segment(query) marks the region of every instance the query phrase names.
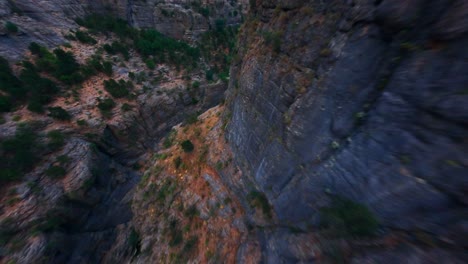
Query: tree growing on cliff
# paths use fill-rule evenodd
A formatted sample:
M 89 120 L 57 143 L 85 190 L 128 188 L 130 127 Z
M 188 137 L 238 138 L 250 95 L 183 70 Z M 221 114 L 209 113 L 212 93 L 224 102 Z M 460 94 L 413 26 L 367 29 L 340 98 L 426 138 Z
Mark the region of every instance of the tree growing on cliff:
M 192 142 L 190 140 L 186 140 L 181 143 L 181 146 L 185 153 L 186 152 L 192 152 L 194 150 L 194 146 Z

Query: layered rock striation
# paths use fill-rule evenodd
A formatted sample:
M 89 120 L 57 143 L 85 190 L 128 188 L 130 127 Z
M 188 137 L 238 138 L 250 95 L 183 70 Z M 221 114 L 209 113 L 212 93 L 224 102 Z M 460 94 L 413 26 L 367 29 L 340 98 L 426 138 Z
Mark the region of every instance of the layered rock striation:
M 468 81 L 467 62 L 468 26 L 466 19 L 468 8 L 466 1 L 365 1 L 252 1 L 250 17 L 242 29 L 240 40 L 240 59 L 232 66 L 230 86 L 226 100 L 229 104 L 227 136 L 236 160 L 244 171 L 245 179 L 266 195 L 277 217 L 271 220 L 275 228 L 259 233 L 264 241 L 264 261 L 271 263 L 313 259 L 318 256 L 303 255 L 283 241 L 297 237 L 283 227 L 291 225 L 295 231 L 319 233 L 321 211 L 338 196 L 367 206 L 378 219 L 385 234 L 398 230 L 411 236 L 420 231 L 452 250 L 453 263 L 461 261 L 457 256 L 466 245 L 461 234 L 466 234 L 466 191 L 468 186 L 467 169 L 467 107 L 466 85 Z M 410 254 L 416 259 L 427 259 L 438 254 L 416 249 Z M 248 184 L 235 187 L 246 195 Z M 382 259 L 375 255 L 357 261 Z

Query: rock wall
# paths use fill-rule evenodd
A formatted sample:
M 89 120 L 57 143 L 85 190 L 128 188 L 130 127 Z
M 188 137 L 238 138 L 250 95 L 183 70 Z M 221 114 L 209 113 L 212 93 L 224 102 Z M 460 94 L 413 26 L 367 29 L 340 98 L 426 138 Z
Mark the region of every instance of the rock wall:
M 64 0 L 44 1 L 20 0 L 16 1 L 10 0 L 0 0 L 0 56 L 16 61 L 21 59 L 29 44 L 34 41 L 49 47 L 53 47 L 66 42 L 63 36 L 70 30 L 76 29 L 77 25 L 74 20 L 87 14 L 92 13 L 112 14 L 128 21 L 133 26 L 140 28 L 153 28 L 171 37 L 188 40 L 195 38 L 201 33 L 215 27 L 217 23 L 232 24 L 239 24 L 247 10 L 248 5 L 246 0 L 229 1 L 225 0 L 218 1 L 164 0 L 120 0 L 116 1 L 106 0 L 95 1 L 91 0 Z M 18 26 L 18 32 L 12 33 L 7 31 L 4 25 L 8 20 Z
M 460 262 L 455 252 L 462 252 L 467 223 L 463 216 L 467 213 L 468 168 L 467 122 L 468 44 L 467 1 L 389 1 L 358 0 L 346 1 L 251 1 L 251 16 L 243 27 L 239 45 L 240 59 L 233 64 L 227 100 L 229 105 L 227 137 L 244 174 L 243 182 L 250 182 L 268 197 L 276 216 L 272 221 L 274 228 L 260 232 L 265 262 L 275 263 L 314 259 L 318 256 L 303 255 L 283 241 L 300 238 L 285 227 L 289 226 L 306 233 L 318 228 L 320 209 L 329 205 L 333 196 L 345 197 L 369 207 L 381 223 L 381 231 L 385 234 L 401 229 L 407 235 L 421 230 L 437 241 L 443 241 L 452 252 L 453 263 Z M 420 260 L 446 254 L 415 249 L 404 251 Z M 246 196 L 249 184 L 230 183 Z M 381 254 L 360 257 L 357 261 L 385 259 Z M 392 252 L 395 257 L 403 252 Z

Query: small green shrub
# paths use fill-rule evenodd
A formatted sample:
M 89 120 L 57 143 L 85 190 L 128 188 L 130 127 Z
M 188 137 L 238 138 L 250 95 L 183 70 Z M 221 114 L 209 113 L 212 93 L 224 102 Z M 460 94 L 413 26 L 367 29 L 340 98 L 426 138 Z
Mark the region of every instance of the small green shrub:
M 107 117 L 111 114 L 111 110 L 116 106 L 116 104 L 111 98 L 107 98 L 103 100 L 98 99 L 99 102 L 98 105 L 97 105 L 102 114 Z
M 163 146 L 164 148 L 168 148 L 172 146 L 174 141 L 177 134 L 177 131 L 173 129 L 168 133 L 168 134 L 163 142 Z
M 154 70 L 156 66 L 156 65 L 153 59 L 149 59 L 145 60 L 145 63 L 150 70 Z
M 214 73 L 213 70 L 207 70 L 205 73 L 206 80 L 209 81 L 213 81 L 214 77 Z
M 186 121 L 187 124 L 193 124 L 197 122 L 198 120 L 198 114 L 194 113 L 196 114 L 192 114 L 187 116 L 185 121 Z
M 90 44 L 92 45 L 97 44 L 97 41 L 87 33 L 82 31 L 77 31 L 75 34 L 76 39 L 81 42 L 85 44 Z
M 179 229 L 179 225 L 177 221 L 177 220 L 174 219 L 170 221 L 169 228 L 169 232 L 170 238 L 169 245 L 170 247 L 174 247 L 180 244 L 183 240 L 183 234 L 181 230 Z
M 186 140 L 181 143 L 181 146 L 185 153 L 186 152 L 192 152 L 194 150 L 194 146 L 192 142 L 190 140 Z
M 128 243 L 131 249 L 132 249 L 132 253 L 137 256 L 140 252 L 141 248 L 141 240 L 140 236 L 137 231 L 133 228 L 132 228 L 128 239 Z
M 66 155 L 62 155 L 56 158 L 57 163 L 58 161 L 61 165 L 65 165 L 69 163 L 71 159 Z
M 125 103 L 121 106 L 121 110 L 124 112 L 127 112 L 131 110 L 132 108 L 132 106 L 126 103 Z
M 9 97 L 0 95 L 0 113 L 3 112 L 8 112 L 12 110 L 12 105 L 11 98 Z
M 19 30 L 17 25 L 9 21 L 8 20 L 5 24 L 5 26 L 6 30 L 10 33 L 17 33 Z
M 66 220 L 57 213 L 59 212 L 53 211 L 49 211 L 46 216 L 39 224 L 36 228 L 36 231 L 49 232 L 59 229 L 61 225 L 63 225 L 65 221 Z
M 194 218 L 194 217 L 199 215 L 199 212 L 195 204 L 191 205 L 184 213 L 184 216 L 190 219 Z
M 259 208 L 262 210 L 263 214 L 269 218 L 273 217 L 272 216 L 272 209 L 265 194 L 258 191 L 251 191 L 247 197 L 249 204 L 253 207 Z
M 176 169 L 179 169 L 180 165 L 181 167 L 182 161 L 182 160 L 180 156 L 179 156 L 175 158 L 174 161 L 174 165 Z
M 129 91 L 128 89 L 133 87 L 133 86 L 131 82 L 127 82 L 123 80 L 119 80 L 119 82 L 114 81 L 116 80 L 111 79 L 109 80 L 105 80 L 104 82 L 104 86 L 105 90 L 111 94 L 114 98 L 121 98 L 129 95 Z
M 103 69 L 102 71 L 108 76 L 112 76 L 113 72 L 113 70 L 112 63 L 108 61 L 106 61 L 102 63 Z
M 107 44 L 106 43 L 103 47 L 106 52 L 112 55 L 118 54 L 118 53 L 122 54 L 125 60 L 128 60 L 130 57 L 129 50 L 128 52 L 128 47 L 124 44 L 120 42 L 113 42 L 111 45 Z
M 82 126 L 86 126 L 87 124 L 86 120 L 80 119 L 76 121 L 77 125 Z
M 55 179 L 57 178 L 61 178 L 66 175 L 66 171 L 63 167 L 53 165 L 55 166 L 50 166 L 45 172 L 47 176 Z
M 282 37 L 282 33 L 280 32 L 265 32 L 263 36 L 264 36 L 265 43 L 273 48 L 273 51 L 277 53 L 281 51 Z
M 65 143 L 65 135 L 59 130 L 55 130 L 48 132 L 47 136 L 49 141 L 48 144 L 49 147 L 53 150 L 55 150 L 62 147 Z
M 196 81 L 192 83 L 192 88 L 197 89 L 200 87 L 200 82 L 198 81 Z
M 321 208 L 321 225 L 326 228 L 330 228 L 337 232 L 338 235 L 347 236 L 354 236 L 358 237 L 365 236 L 371 236 L 375 234 L 378 228 L 378 221 L 369 209 L 363 205 L 357 203 L 348 199 L 340 197 L 334 197 L 334 198 L 330 207 Z
M 49 107 L 48 109 L 49 113 L 48 116 L 52 117 L 52 118 L 64 121 L 67 121 L 71 119 L 71 117 L 69 113 L 64 109 L 60 107 Z

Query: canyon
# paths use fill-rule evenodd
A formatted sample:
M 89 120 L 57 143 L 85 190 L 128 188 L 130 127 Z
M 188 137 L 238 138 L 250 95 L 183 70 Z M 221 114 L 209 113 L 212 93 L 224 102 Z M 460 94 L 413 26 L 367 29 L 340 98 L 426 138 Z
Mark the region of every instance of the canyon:
M 468 45 L 468 4 L 462 0 L 401 0 L 297 1 L 261 0 L 239 1 L 217 0 L 102 0 L 98 1 L 54 0 L 48 1 L 0 0 L 0 56 L 8 60 L 12 74 L 23 78 L 25 68 L 38 69 L 40 76 L 55 81 L 60 90 L 47 104 L 49 114 L 31 111 L 31 104 L 18 104 L 0 114 L 1 156 L 28 155 L 8 147 L 17 143 L 35 154 L 34 165 L 24 170 L 19 178 L 11 180 L 7 170 L 1 170 L 0 243 L 0 263 L 440 263 L 466 263 L 468 164 L 467 123 Z M 71 84 L 56 73 L 40 72 L 41 58 L 60 54 L 43 50 L 59 48 L 75 57 L 84 76 L 89 65 L 101 65 L 90 76 Z M 147 40 L 173 46 L 175 50 L 148 45 Z M 58 119 L 53 109 L 63 109 L 68 117 Z M 38 43 L 40 52 L 31 47 L 31 43 Z M 1 89 L 2 98 L 9 95 L 7 90 Z M 111 65 L 111 72 L 105 72 L 105 64 Z M 0 81 L 13 79 L 2 74 Z M 104 101 L 113 105 L 106 110 Z

